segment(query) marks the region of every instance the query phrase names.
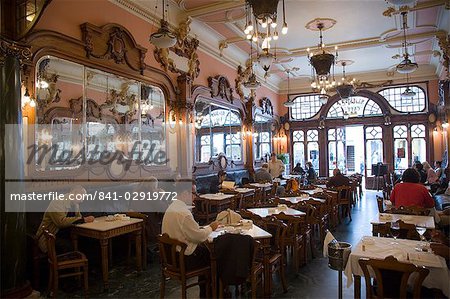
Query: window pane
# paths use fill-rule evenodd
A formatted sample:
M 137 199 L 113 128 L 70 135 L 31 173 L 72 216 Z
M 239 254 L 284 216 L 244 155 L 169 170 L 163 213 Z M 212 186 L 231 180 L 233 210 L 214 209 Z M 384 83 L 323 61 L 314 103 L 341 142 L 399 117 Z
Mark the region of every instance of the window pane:
M 307 141 L 318 141 L 318 130 L 308 130 L 307 133 Z
M 332 176 L 333 169 L 337 168 L 336 167 L 337 162 L 336 161 L 337 154 L 336 153 L 336 142 L 334 141 L 330 141 L 328 144 L 328 151 L 329 159 L 328 163 L 329 167 L 329 175 Z
M 302 131 L 294 131 L 293 134 L 293 141 L 296 142 L 303 142 L 304 140 L 304 132 Z
M 412 125 L 411 128 L 411 137 L 414 138 L 420 137 L 425 138 L 425 126 L 420 124 L 418 125 Z
M 294 99 L 294 106 L 290 108 L 291 114 L 291 118 L 295 120 L 308 119 L 312 117 L 317 114 L 320 109 L 322 105 L 320 102 L 319 95 L 307 95 L 305 96 L 299 96 Z
M 307 152 L 308 156 L 307 157 L 308 161 L 312 162 L 313 167 L 317 172 L 319 169 L 319 146 L 318 142 L 308 142 L 307 148 Z
M 426 161 L 426 143 L 424 138 L 415 138 L 413 139 L 412 140 L 412 154 L 413 162 L 419 161 L 421 162 Z
M 300 163 L 303 168 L 305 166 L 304 149 L 304 143 L 302 142 L 294 142 L 293 147 L 293 152 L 294 166 L 298 163 Z
M 367 140 L 366 143 L 366 159 L 367 175 L 371 175 L 372 165 L 381 162 L 383 162 L 383 144 L 382 140 Z
M 396 87 L 385 89 L 378 93 L 383 96 L 392 107 L 397 110 L 403 112 L 419 112 L 425 110 L 425 93 L 420 87 L 416 86 L 411 86 L 410 89 L 417 94 L 411 99 L 401 99 L 401 95 L 406 89 L 406 87 Z
M 377 127 L 367 127 L 365 133 L 366 131 L 366 139 L 382 139 L 382 128 L 379 126 L 375 126 Z
M 404 170 L 408 168 L 408 162 L 409 160 L 408 155 L 407 140 L 405 139 L 395 139 L 394 142 L 394 162 L 395 170 Z
M 394 138 L 407 138 L 407 126 L 403 125 L 398 125 L 400 126 L 396 126 L 393 128 L 393 132 Z
M 345 149 L 344 142 L 340 141 L 338 141 L 337 144 L 337 167 L 343 172 L 345 172 L 346 166 Z
M 349 117 L 355 117 L 372 116 L 381 115 L 382 113 L 381 109 L 378 104 L 371 100 L 366 97 L 355 96 L 347 99 L 342 99 L 333 104 L 330 108 L 327 114 L 327 118 L 340 118 L 346 115 Z
M 213 150 L 212 156 L 217 157 L 220 153 L 224 153 L 224 134 L 222 133 L 214 133 L 213 136 L 213 143 L 212 141 L 213 148 L 212 146 Z
M 200 162 L 208 162 L 211 156 L 210 149 L 210 145 L 206 145 L 208 146 L 201 146 L 200 152 L 201 156 L 200 158 Z

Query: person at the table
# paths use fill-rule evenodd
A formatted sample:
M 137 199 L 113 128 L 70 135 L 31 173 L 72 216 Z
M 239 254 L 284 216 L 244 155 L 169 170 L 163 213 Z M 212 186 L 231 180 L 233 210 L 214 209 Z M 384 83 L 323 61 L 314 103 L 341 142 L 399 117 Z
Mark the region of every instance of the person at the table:
M 313 167 L 312 162 L 308 161 L 306 164 L 307 170 L 307 176 L 306 178 L 309 184 L 314 183 L 317 179 L 317 175 Z
M 335 187 L 346 186 L 350 186 L 350 179 L 342 174 L 339 168 L 335 168 L 333 171 L 333 175 L 328 181 L 326 184 L 326 187 L 330 188 Z
M 412 168 L 408 168 L 403 172 L 402 179 L 402 183 L 396 184 L 393 189 L 390 198 L 390 200 L 395 207 L 406 206 L 415 206 L 423 208 L 434 208 L 435 203 L 428 190 L 420 182 L 420 175 L 417 170 Z
M 201 228 L 194 218 L 186 203 L 192 204 L 192 194 L 189 192 L 184 192 L 179 194 L 177 200 L 172 202 L 166 211 L 163 218 L 162 225 L 162 234 L 166 233 L 170 238 L 175 239 L 186 244 L 187 246 L 185 253 L 185 261 L 186 271 L 191 271 L 209 265 L 209 251 L 202 243 L 206 241 L 211 232 L 216 230 L 219 224 L 216 220 L 209 225 Z M 202 284 L 200 287 L 200 297 L 206 297 L 206 290 Z M 199 280 L 205 279 L 200 277 L 199 276 Z
M 281 178 L 282 174 L 284 170 L 284 163 L 280 160 L 277 157 L 275 153 L 272 153 L 271 155 L 271 159 L 269 160 L 268 167 L 269 173 L 271 174 L 272 178 Z
M 305 171 L 302 167 L 300 163 L 297 163 L 295 167 L 292 170 L 291 174 L 295 175 L 299 175 L 303 176 L 306 172 Z
M 73 250 L 69 235 L 70 232 L 68 228 L 72 225 L 77 223 L 90 222 L 94 222 L 94 217 L 92 216 L 83 217 L 80 212 L 79 206 L 83 201 L 83 196 L 87 193 L 84 187 L 77 185 L 70 189 L 70 191 L 65 195 L 63 200 L 53 200 L 49 205 L 44 215 L 41 223 L 36 234 L 38 241 L 39 248 L 44 252 L 47 252 L 47 245 L 44 230 L 45 229 L 56 236 L 55 247 L 58 254 Z
M 269 172 L 269 167 L 268 163 L 263 163 L 260 169 L 258 169 L 255 173 L 255 182 L 259 183 L 263 183 L 272 182 L 272 177 L 270 173 Z

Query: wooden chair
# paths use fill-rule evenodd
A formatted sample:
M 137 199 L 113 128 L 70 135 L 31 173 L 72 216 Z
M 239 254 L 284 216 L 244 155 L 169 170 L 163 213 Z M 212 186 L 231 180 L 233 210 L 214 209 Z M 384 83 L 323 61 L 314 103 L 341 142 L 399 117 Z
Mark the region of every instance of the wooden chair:
M 420 240 L 420 235 L 417 233 L 415 225 L 406 223 L 401 220 L 397 220 L 399 221 L 395 221 L 399 224 L 400 232 L 398 238 L 402 239 L 419 240 Z M 381 237 L 391 237 L 391 223 L 389 222 L 385 222 L 387 223 L 381 224 L 379 229 L 379 233 Z
M 303 201 L 302 201 L 293 206 L 292 207 L 292 208 L 306 213 L 305 220 L 306 225 L 303 226 L 302 233 L 305 237 L 306 238 L 306 242 L 309 243 L 309 247 L 307 246 L 305 250 L 309 248 L 310 254 L 311 252 L 311 257 L 314 258 L 314 242 L 315 236 L 314 231 L 312 228 L 314 224 L 315 220 L 316 208 L 313 206 Z M 308 258 L 308 255 L 305 257 Z
M 329 223 L 329 227 L 334 228 L 338 225 L 339 221 L 339 192 L 330 190 L 324 190 L 325 198 L 327 200 L 327 204 L 329 211 L 330 218 Z
M 187 246 L 186 244 L 171 238 L 166 234 L 158 235 L 158 241 L 161 264 L 161 273 L 160 298 L 165 298 L 165 284 L 167 279 L 173 279 L 178 281 L 181 283 L 182 297 L 184 299 L 186 298 L 188 288 L 202 284 L 206 285 L 207 296 L 210 297 L 210 279 L 211 267 L 208 266 L 190 271 L 187 271 L 185 267 L 185 253 Z M 205 277 L 205 280 L 200 281 L 187 284 L 187 281 L 192 278 L 201 276 Z M 179 251 L 176 251 L 178 247 Z
M 83 276 L 83 288 L 85 297 L 88 297 L 88 260 L 84 254 L 78 251 L 73 251 L 58 255 L 56 254 L 55 243 L 56 237 L 44 228 L 44 233 L 47 243 L 49 270 L 49 287 L 50 297 L 57 297 L 59 278 L 62 278 L 78 276 Z M 74 270 L 69 272 L 65 270 Z M 64 271 L 64 274 L 59 272 Z
M 336 191 L 338 191 L 339 195 L 339 206 L 341 209 L 341 217 L 339 217 L 339 222 L 341 222 L 341 219 L 344 218 L 344 210 L 345 212 L 345 217 L 348 216 L 351 222 L 352 220 L 351 214 L 352 200 L 352 187 L 350 186 L 338 186 L 340 187 L 336 187 Z
M 372 259 L 361 259 L 358 261 L 363 271 L 366 285 L 366 298 L 408 298 L 407 293 L 408 285 L 407 285 L 409 277 L 414 273 L 418 273 L 414 280 L 413 289 L 413 298 L 421 298 L 421 289 L 423 281 L 429 273 L 428 269 L 408 263 L 402 263 L 392 256 L 388 256 L 384 260 Z M 376 289 L 375 291 L 369 271 L 369 266 L 375 274 L 375 279 L 377 283 Z
M 35 290 L 39 290 L 40 288 L 40 275 L 41 263 L 46 260 L 48 257 L 48 255 L 40 250 L 39 245 L 38 239 L 35 234 L 27 233 L 27 248 L 31 249 L 31 259 L 32 277 L 31 282 L 32 286 Z
M 317 228 L 317 234 L 318 238 L 322 244 L 325 237 L 326 231 L 327 229 L 328 231 L 329 216 L 328 211 L 326 205 L 320 202 L 314 200 L 309 200 L 304 201 L 306 205 L 307 204 L 313 206 L 316 210 L 314 215 L 315 216 L 311 218 L 311 224 L 315 228 Z
M 287 229 L 285 238 L 283 242 L 284 247 L 283 251 L 286 261 L 287 259 L 287 249 L 290 249 L 293 258 L 294 268 L 298 272 L 301 264 L 306 264 L 306 239 L 302 233 L 301 227 L 305 222 L 302 218 L 293 216 L 287 215 L 282 212 L 274 216 L 278 219 L 282 221 L 287 224 Z
M 393 207 L 387 211 L 386 212 L 394 214 L 413 215 L 424 216 L 428 216 L 430 212 L 430 210 L 428 209 L 415 206 L 403 207 L 405 206 L 401 206 L 397 208 Z
M 384 202 L 383 204 L 384 198 L 377 195 L 376 195 L 378 210 L 379 213 L 384 213 Z
M 252 267 L 250 280 L 251 284 L 251 293 L 252 299 L 256 299 L 257 298 L 257 294 L 258 286 L 261 286 L 261 289 L 263 289 L 263 285 L 264 269 L 262 262 L 257 262 L 258 251 L 261 247 L 261 245 L 259 241 L 255 240 L 255 249 L 253 259 L 253 265 Z
M 200 224 L 207 224 L 216 219 L 218 213 L 217 210 L 213 212 L 209 200 L 196 196 L 194 199 L 194 204 L 195 208 L 194 217 Z
M 275 217 L 271 216 L 263 219 L 263 229 L 272 234 L 270 252 L 269 263 L 268 267 L 271 274 L 278 272 L 280 276 L 282 284 L 283 291 L 287 293 L 287 283 L 285 273 L 285 261 L 283 253 L 284 243 L 283 243 L 286 237 L 287 229 L 287 225 L 280 220 Z M 264 282 L 269 284 L 269 289 L 272 290 L 272 280 Z

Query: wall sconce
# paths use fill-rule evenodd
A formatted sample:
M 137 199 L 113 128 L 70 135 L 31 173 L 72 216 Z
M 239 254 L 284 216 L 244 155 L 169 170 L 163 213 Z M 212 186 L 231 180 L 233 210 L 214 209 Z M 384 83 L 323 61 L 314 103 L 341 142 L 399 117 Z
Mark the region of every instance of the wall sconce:
M 389 114 L 385 114 L 384 117 L 384 125 L 385 125 L 387 126 L 392 124 L 391 119 Z
M 323 116 L 322 116 L 319 122 L 318 129 L 322 130 L 325 129 L 325 120 Z
M 447 130 L 449 126 L 449 123 L 447 121 L 443 121 L 445 122 L 442 122 L 442 128 L 445 130 Z
M 433 130 L 433 134 L 435 135 L 439 133 L 438 129 L 436 126 Z
M 27 77 L 25 82 L 22 82 L 22 89 L 24 89 L 24 93 L 22 96 L 21 101 L 21 105 L 22 109 L 26 107 L 28 105 L 33 108 L 36 106 L 36 102 L 32 96 L 30 94 L 27 86 L 28 84 L 28 79 Z

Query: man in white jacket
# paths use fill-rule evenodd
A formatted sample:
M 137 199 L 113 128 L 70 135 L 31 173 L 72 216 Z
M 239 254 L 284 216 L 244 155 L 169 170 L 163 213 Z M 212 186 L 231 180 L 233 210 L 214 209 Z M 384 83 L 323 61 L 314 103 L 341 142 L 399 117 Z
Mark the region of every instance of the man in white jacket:
M 271 153 L 271 158 L 268 164 L 269 168 L 269 173 L 271 174 L 272 178 L 276 178 L 281 177 L 281 176 L 284 171 L 284 165 L 282 161 L 278 159 L 277 158 L 275 153 Z
M 191 202 L 192 194 L 180 194 L 177 200 L 172 202 L 166 211 L 163 218 L 162 225 L 162 234 L 167 233 L 170 237 L 186 244 L 187 248 L 185 252 L 186 271 L 191 271 L 209 265 L 209 251 L 202 243 L 207 240 L 212 231 L 216 230 L 219 224 L 219 223 L 215 221 L 208 225 L 201 228 L 194 218 L 186 203 L 187 202 Z M 200 298 L 206 298 L 206 290 L 202 284 L 200 290 Z

